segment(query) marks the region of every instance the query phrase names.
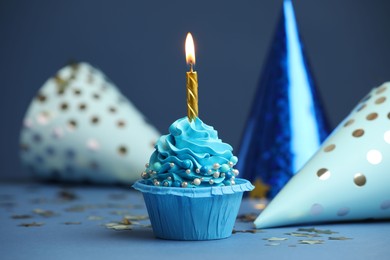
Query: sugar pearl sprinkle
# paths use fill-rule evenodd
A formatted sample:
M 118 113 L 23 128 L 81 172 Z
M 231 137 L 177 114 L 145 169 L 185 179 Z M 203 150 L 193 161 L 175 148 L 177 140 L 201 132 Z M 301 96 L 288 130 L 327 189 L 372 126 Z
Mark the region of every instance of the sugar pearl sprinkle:
M 232 167 L 235 165 L 236 159 L 233 158 L 229 161 L 202 166 L 189 164 L 190 168 L 180 168 L 183 166 L 179 162 L 176 164 L 172 162 L 151 162 L 145 164 L 146 169 L 141 173 L 141 177 L 150 185 L 165 187 L 172 187 L 191 188 L 213 186 L 236 185 L 236 177 L 240 172 Z
M 143 179 L 149 178 L 149 174 L 145 172 L 143 172 L 142 171 L 141 176 Z
M 201 180 L 199 178 L 195 178 L 193 182 L 195 183 L 193 184 L 199 186 L 201 184 Z

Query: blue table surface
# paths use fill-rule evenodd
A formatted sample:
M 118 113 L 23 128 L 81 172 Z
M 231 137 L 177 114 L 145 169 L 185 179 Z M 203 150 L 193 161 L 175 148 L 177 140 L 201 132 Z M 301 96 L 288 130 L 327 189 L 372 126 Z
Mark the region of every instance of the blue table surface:
M 105 224 L 113 222 L 120 222 L 124 216 L 136 218 L 147 215 L 141 193 L 127 188 L 115 187 L 67 186 L 30 183 L 2 183 L 0 187 L 0 260 L 35 259 L 111 259 L 238 259 L 308 259 L 390 259 L 390 221 L 375 222 L 331 224 L 310 226 L 320 230 L 330 230 L 338 233 L 330 234 L 321 234 L 317 237 L 310 238 L 293 236 L 285 233 L 298 232 L 298 227 L 289 227 L 260 230 L 255 233 L 247 233 L 237 232 L 227 239 L 210 241 L 172 241 L 155 239 L 148 219 L 137 221 L 132 225 L 132 230 L 116 230 L 107 228 Z M 245 199 L 241 205 L 240 214 L 259 213 L 263 205 L 261 201 Z M 237 220 L 235 227 L 236 231 L 253 230 L 252 223 Z M 299 240 L 322 240 L 322 244 L 301 244 Z M 19 225 L 33 223 L 43 223 L 39 227 L 27 227 Z M 339 237 L 351 238 L 346 240 L 329 240 L 329 237 Z M 273 237 L 287 240 L 280 241 L 267 240 Z M 68 195 L 77 195 L 76 199 Z

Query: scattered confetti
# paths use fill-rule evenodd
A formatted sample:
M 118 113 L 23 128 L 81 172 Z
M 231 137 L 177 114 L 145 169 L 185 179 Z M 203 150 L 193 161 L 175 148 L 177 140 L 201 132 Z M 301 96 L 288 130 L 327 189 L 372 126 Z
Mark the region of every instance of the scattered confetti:
M 237 220 L 244 222 L 254 222 L 257 217 L 258 214 L 252 213 L 248 213 L 250 214 L 244 214 L 238 215 Z
M 315 231 L 314 232 L 318 234 L 335 234 L 339 232 L 335 232 L 330 230 L 321 230 L 315 229 Z
M 21 215 L 12 215 L 11 218 L 14 219 L 28 219 L 33 217 L 31 215 L 23 214 Z
M 73 191 L 67 190 L 60 190 L 57 195 L 58 197 L 59 198 L 64 201 L 73 201 L 78 199 L 78 197 Z
M 258 229 L 239 230 L 233 229 L 232 234 L 241 233 L 250 233 L 254 234 L 257 233 L 261 233 L 265 231 Z
M 296 237 L 308 237 L 306 238 L 321 237 L 317 234 L 303 233 L 293 232 L 291 233 L 286 233 L 284 234 Z
M 301 232 L 305 232 L 321 234 L 334 234 L 339 232 L 335 232 L 330 230 L 322 230 L 314 228 L 300 228 L 296 231 Z
M 323 244 L 324 242 L 324 240 L 299 240 L 299 244 L 307 244 L 311 245 L 316 244 Z
M 148 215 L 125 215 L 123 216 L 126 220 L 127 219 L 131 221 L 136 221 L 149 219 Z
M 316 229 L 314 228 L 298 228 L 297 231 L 302 232 L 315 232 Z
M 265 244 L 267 246 L 277 246 L 281 244 L 279 243 L 274 242 Z
M 22 223 L 17 226 L 28 227 L 39 227 L 44 225 L 44 223 L 40 222 L 41 223 L 33 222 L 31 223 Z
M 341 236 L 342 237 L 330 237 L 327 239 L 332 240 L 351 240 L 352 238 L 345 237 Z
M 118 225 L 107 226 L 108 228 L 116 230 L 130 230 L 132 229 L 131 225 L 130 225 L 116 224 Z
M 111 222 L 113 223 L 109 223 L 105 224 L 106 227 L 110 229 L 119 230 L 131 230 L 132 228 L 133 227 L 129 224 L 127 224 L 120 222 Z
M 125 225 L 131 225 L 132 223 L 129 219 L 125 218 L 122 220 L 122 223 Z
M 136 225 L 147 228 L 151 228 L 151 226 L 150 224 L 146 225 L 142 225 L 138 222 L 133 221 L 132 219 L 134 219 L 139 220 L 139 216 L 138 218 L 134 218 L 130 219 L 125 217 L 119 222 L 111 222 L 104 225 L 106 227 L 110 229 L 119 230 L 131 230 L 134 225 Z M 142 219 L 146 219 L 143 215 L 142 218 Z
M 322 237 L 322 235 L 335 234 L 340 233 L 330 230 L 325 230 L 317 229 L 313 227 L 309 227 L 311 228 L 298 228 L 297 231 L 293 232 L 285 233 L 285 235 L 291 236 L 299 238 L 306 238 L 302 240 L 298 240 L 298 244 L 311 244 L 309 245 L 318 244 L 324 244 L 326 240 L 318 239 L 312 239 L 310 238 Z M 266 238 L 262 239 L 265 240 L 269 242 L 278 242 L 287 240 L 287 238 L 279 237 L 272 237 L 270 238 Z M 338 236 L 331 236 L 327 238 L 329 239 L 327 240 L 349 240 L 353 238 L 346 237 L 342 236 L 336 237 Z M 288 247 L 295 247 L 298 245 L 294 244 L 289 244 Z M 272 243 L 267 243 L 266 246 L 268 246 L 272 245 Z
M 262 240 L 273 241 L 283 241 L 288 240 L 288 238 L 280 237 L 273 237 L 269 238 L 265 238 Z
M 33 212 L 34 213 L 44 217 L 51 217 L 55 215 L 56 215 L 53 211 L 47 210 L 38 209 L 34 209 Z

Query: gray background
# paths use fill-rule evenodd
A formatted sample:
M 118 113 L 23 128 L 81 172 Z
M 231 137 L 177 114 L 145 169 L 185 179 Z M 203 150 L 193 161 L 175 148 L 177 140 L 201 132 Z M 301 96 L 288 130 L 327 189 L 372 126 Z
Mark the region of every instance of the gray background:
M 0 179 L 18 179 L 28 177 L 20 169 L 18 153 L 18 136 L 23 116 L 31 99 L 41 85 L 70 59 L 89 62 L 100 68 L 120 87 L 122 91 L 163 134 L 174 120 L 186 115 L 185 84 L 185 71 L 184 41 L 187 32 L 191 31 L 195 37 L 197 52 L 197 70 L 199 75 L 200 117 L 219 131 L 221 138 L 237 149 L 245 122 L 279 15 L 282 1 L 245 1 L 220 0 L 216 1 L 150 1 L 112 1 L 94 0 L 40 1 L 0 0 L 0 139 Z M 365 1 L 361 0 L 300 0 L 294 2 L 297 19 L 317 84 L 333 126 L 343 119 L 356 103 L 372 88 L 390 79 L 390 1 L 382 0 Z

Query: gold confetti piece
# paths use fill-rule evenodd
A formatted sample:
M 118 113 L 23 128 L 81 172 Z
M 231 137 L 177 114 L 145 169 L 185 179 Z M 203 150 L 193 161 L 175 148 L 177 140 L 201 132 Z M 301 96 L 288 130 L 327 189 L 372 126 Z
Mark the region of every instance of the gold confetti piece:
M 95 221 L 101 220 L 104 218 L 100 216 L 90 216 L 89 215 L 88 220 Z
M 341 236 L 342 237 L 330 237 L 327 239 L 332 240 L 351 240 L 352 238 L 345 237 Z
M 112 222 L 104 224 L 104 226 L 109 227 L 111 227 L 119 224 L 116 222 Z
M 73 191 L 67 190 L 62 190 L 57 193 L 58 198 L 65 201 L 73 201 L 78 199 L 78 197 Z
M 257 217 L 258 214 L 252 213 L 248 213 L 250 214 L 242 214 L 237 217 L 237 221 L 238 220 L 242 222 L 254 222 Z
M 324 240 L 299 240 L 299 244 L 311 244 L 309 245 L 318 244 L 323 244 L 324 242 Z
M 280 243 L 272 242 L 274 243 L 270 243 L 264 244 L 267 246 L 276 246 L 280 245 Z
M 288 240 L 288 238 L 280 237 L 273 237 L 269 238 L 265 238 L 262 240 L 275 241 L 283 241 Z
M 335 234 L 339 232 L 335 232 L 330 230 L 322 230 L 314 228 L 298 228 L 297 231 L 300 232 L 305 232 L 321 234 Z
M 123 216 L 123 217 L 131 221 L 144 220 L 149 219 L 148 215 L 127 215 Z
M 69 225 L 79 225 L 82 223 L 80 222 L 76 222 L 68 221 L 70 222 L 65 222 L 62 224 Z
M 115 226 L 111 226 L 110 229 L 119 230 L 130 230 L 133 228 L 129 225 L 113 225 Z
M 257 233 L 261 233 L 265 231 L 258 229 L 239 230 L 233 229 L 232 234 L 241 233 L 250 233 L 254 234 Z
M 339 232 L 335 232 L 330 230 L 321 230 L 315 229 L 314 232 L 318 234 L 335 234 Z
M 14 219 L 25 219 L 32 218 L 32 216 L 31 215 L 23 214 L 21 215 L 12 215 L 11 218 Z
M 108 223 L 104 225 L 107 228 L 117 230 L 131 230 L 132 228 L 133 227 L 129 224 L 125 224 L 121 222 L 110 222 L 112 223 Z
M 298 228 L 297 231 L 304 232 L 315 232 L 316 229 L 314 228 Z
M 33 222 L 31 223 L 22 223 L 17 226 L 26 227 L 39 227 L 44 225 L 44 223 L 40 222 L 41 223 Z
M 47 210 L 38 209 L 34 209 L 33 212 L 34 213 L 44 217 L 51 217 L 55 215 L 56 215 L 53 211 Z
M 125 225 L 130 225 L 133 223 L 127 218 L 123 218 L 122 223 Z
M 321 237 L 317 234 L 303 233 L 293 232 L 291 233 L 286 233 L 284 234 L 296 237 L 305 237 L 309 238 L 316 237 Z

